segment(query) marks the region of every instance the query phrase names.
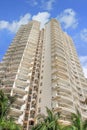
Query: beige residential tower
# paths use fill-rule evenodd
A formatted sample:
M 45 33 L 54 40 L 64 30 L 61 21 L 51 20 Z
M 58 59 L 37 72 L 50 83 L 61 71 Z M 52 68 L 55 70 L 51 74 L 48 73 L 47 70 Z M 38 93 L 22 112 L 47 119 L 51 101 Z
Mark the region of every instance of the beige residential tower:
M 10 115 L 14 118 L 16 122 L 24 126 L 24 130 L 29 130 L 30 127 L 34 125 L 36 115 L 40 113 L 45 114 L 46 112 L 45 106 L 46 108 L 46 106 L 51 109 L 56 113 L 56 112 L 60 112 L 62 122 L 63 121 L 69 121 L 69 116 L 72 112 L 76 114 L 76 109 L 78 108 L 83 118 L 83 119 L 87 119 L 87 83 L 82 70 L 73 42 L 70 36 L 69 36 L 64 32 L 63 32 L 59 23 L 56 19 L 51 19 L 47 24 L 46 22 L 45 28 L 41 30 L 40 29 L 40 23 L 37 21 L 32 21 L 25 25 L 22 25 L 16 35 L 5 55 L 2 62 L 0 64 L 0 82 L 1 80 L 0 87 L 3 89 L 6 94 L 14 95 L 16 96 L 16 100 L 12 105 L 9 115 Z

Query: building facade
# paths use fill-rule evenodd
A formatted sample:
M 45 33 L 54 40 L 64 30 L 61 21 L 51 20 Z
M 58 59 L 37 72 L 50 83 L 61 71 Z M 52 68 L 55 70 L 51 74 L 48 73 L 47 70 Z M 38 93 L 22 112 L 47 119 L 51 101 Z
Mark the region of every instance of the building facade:
M 69 120 L 69 116 L 72 112 L 76 114 L 76 112 L 77 107 L 80 112 L 83 118 L 83 119 L 87 119 L 87 82 L 84 76 L 74 45 L 72 39 L 66 33 L 62 31 L 61 27 L 57 20 L 53 19 L 52 19 L 45 25 L 45 29 L 40 30 L 40 23 L 37 21 L 32 21 L 25 25 L 22 25 L 16 35 L 5 55 L 2 62 L 0 64 L 0 86 L 6 94 L 10 94 L 11 95 L 16 96 L 16 99 L 12 106 L 10 110 L 9 115 L 13 117 L 17 123 L 23 125 L 24 129 L 24 130 L 28 130 L 35 122 L 35 116 L 41 113 L 46 113 L 46 106 L 51 109 L 56 113 L 56 112 L 60 112 L 61 121 L 68 120 Z

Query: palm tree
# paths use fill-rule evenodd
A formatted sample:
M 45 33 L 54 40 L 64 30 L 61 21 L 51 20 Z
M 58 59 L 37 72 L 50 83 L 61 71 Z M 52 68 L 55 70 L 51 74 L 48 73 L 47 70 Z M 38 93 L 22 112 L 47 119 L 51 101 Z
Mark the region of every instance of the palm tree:
M 62 130 L 87 130 L 87 120 L 83 120 L 81 115 L 79 111 L 76 109 L 76 114 L 74 113 L 71 114 L 71 125 L 65 126 L 62 127 Z
M 11 118 L 8 120 L 7 120 L 3 118 L 4 119 L 0 120 L 0 130 L 22 130 L 22 127 L 14 122 L 15 121 Z
M 61 125 L 59 122 L 59 113 L 57 114 L 53 114 L 53 113 L 50 109 L 46 108 L 47 116 L 43 115 L 36 116 L 38 117 L 37 120 L 39 120 L 39 124 L 38 122 L 32 129 L 33 130 L 87 130 L 87 120 L 83 121 L 81 115 L 77 109 L 77 114 L 73 113 L 71 115 L 71 124 L 66 126 L 65 125 Z
M 83 121 L 81 115 L 79 111 L 77 109 L 77 113 L 76 114 L 74 113 L 71 114 L 71 125 L 67 126 L 64 127 L 63 130 L 87 130 L 87 120 Z
M 2 90 L 0 90 L 0 116 L 1 120 L 5 115 L 6 110 L 7 112 L 8 104 L 8 99 L 6 95 L 5 96 Z
M 7 117 L 7 115 L 13 102 L 15 101 L 15 97 L 8 95 L 8 96 L 4 94 L 2 90 L 0 90 L 0 117 L 2 117 L 0 118 Z
M 72 126 L 74 126 L 76 130 L 87 130 L 87 120 L 83 121 L 82 118 L 82 117 L 79 111 L 77 109 L 77 114 L 73 113 L 72 112 L 71 118 Z
M 55 114 L 53 114 L 53 112 L 49 109 L 46 107 L 47 116 L 45 116 L 43 115 L 38 117 L 37 120 L 39 119 L 39 123 L 32 128 L 32 130 L 60 130 L 60 126 L 58 122 L 59 117 L 59 113 Z
M 20 125 L 16 124 L 12 118 L 8 117 L 8 113 L 10 109 L 10 107 L 15 100 L 15 97 L 9 96 L 10 95 L 7 96 L 4 94 L 2 90 L 0 90 L 0 130 L 21 130 L 22 128 Z

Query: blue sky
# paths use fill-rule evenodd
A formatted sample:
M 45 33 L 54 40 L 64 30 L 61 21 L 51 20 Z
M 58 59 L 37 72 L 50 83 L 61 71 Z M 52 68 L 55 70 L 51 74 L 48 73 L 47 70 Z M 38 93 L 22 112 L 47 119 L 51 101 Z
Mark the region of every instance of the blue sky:
M 83 67 L 83 71 L 85 72 L 85 76 L 87 77 L 87 0 L 0 0 L 0 61 L 2 60 L 3 56 L 5 53 L 12 40 L 20 26 L 22 25 L 20 24 L 25 24 L 31 20 L 33 19 L 41 22 L 41 26 L 43 27 L 46 22 L 49 21 L 50 18 L 55 18 L 59 20 L 64 31 L 68 33 L 73 39 L 79 56 L 81 63 Z

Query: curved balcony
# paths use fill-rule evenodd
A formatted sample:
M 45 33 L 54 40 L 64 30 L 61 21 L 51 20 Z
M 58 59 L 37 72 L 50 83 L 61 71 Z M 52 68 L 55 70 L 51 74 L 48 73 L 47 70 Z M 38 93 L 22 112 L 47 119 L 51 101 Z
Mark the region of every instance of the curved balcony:
M 17 103 L 15 104 L 21 105 L 25 103 L 25 101 L 23 99 L 17 98 L 14 103 Z
M 59 84 L 60 88 L 60 92 L 61 91 L 71 94 L 71 91 L 72 89 L 66 85 L 65 86 L 61 84 Z
M 18 75 L 18 79 L 28 80 L 28 75 L 24 75 L 23 73 L 19 73 Z
M 59 106 L 63 108 L 74 109 L 73 103 L 69 104 L 65 102 L 61 102 L 60 101 Z
M 60 95 L 56 95 L 53 97 L 52 98 L 53 102 L 55 100 L 60 100 L 61 96 Z
M 83 111 L 86 110 L 87 110 L 87 105 L 85 104 L 82 105 L 81 103 L 80 106 Z
M 3 85 L 6 86 L 13 86 L 14 80 L 13 79 L 11 80 L 4 80 Z
M 18 86 L 28 86 L 28 83 L 25 81 L 17 79 L 15 83 L 17 87 Z
M 12 78 L 15 78 L 16 74 L 16 72 L 11 73 L 13 72 L 6 72 L 5 76 L 6 74 L 6 77 L 14 79 Z
M 85 101 L 85 98 L 83 96 L 79 96 L 78 100 L 79 99 L 81 101 Z
M 71 122 L 63 120 L 58 120 L 59 123 L 65 126 L 71 125 Z
M 87 110 L 86 112 L 82 112 L 82 116 L 86 121 L 87 119 Z
M 70 82 L 67 78 L 67 80 L 60 78 L 59 79 L 58 84 L 60 84 L 64 86 L 67 86 L 69 89 L 70 85 Z
M 26 95 L 28 93 L 24 90 L 16 87 L 13 89 L 13 92 L 23 95 Z
M 60 86 L 58 85 L 56 85 L 51 88 L 56 91 L 56 90 L 60 90 Z
M 70 112 L 71 113 L 75 113 L 75 110 L 72 108 L 70 108 L 62 107 L 62 113 L 64 111 L 65 114 Z
M 62 108 L 60 107 L 54 107 L 56 108 L 52 108 L 53 112 L 61 112 L 62 110 Z
M 60 91 L 59 90 L 59 94 L 62 96 L 67 97 L 71 99 L 73 98 L 72 93 L 68 91 L 62 91 L 64 90 Z
M 72 102 L 73 104 L 73 98 L 72 98 L 65 96 L 61 95 L 61 99 L 64 100 L 66 101 L 64 102 Z
M 57 75 L 58 77 L 66 80 L 70 78 L 69 77 L 68 74 L 60 71 L 58 71 Z
M 19 117 L 23 112 L 20 110 L 15 108 L 11 108 L 9 114 L 10 115 Z

